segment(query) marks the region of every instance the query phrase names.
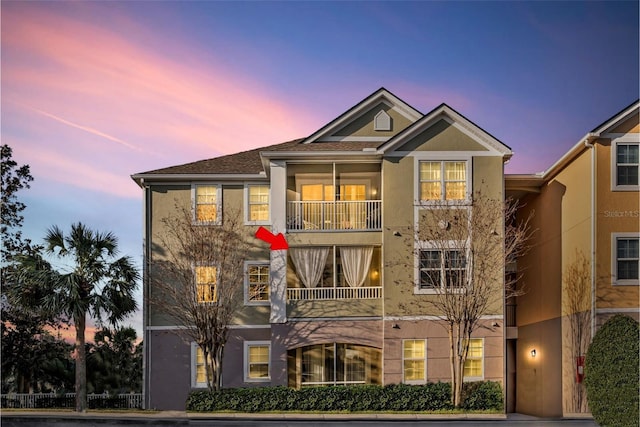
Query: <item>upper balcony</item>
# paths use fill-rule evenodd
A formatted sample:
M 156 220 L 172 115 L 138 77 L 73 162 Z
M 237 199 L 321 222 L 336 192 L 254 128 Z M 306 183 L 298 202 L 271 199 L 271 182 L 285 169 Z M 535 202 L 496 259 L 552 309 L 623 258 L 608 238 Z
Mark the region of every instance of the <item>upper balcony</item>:
M 380 164 L 369 163 L 343 164 L 330 163 L 326 164 L 290 164 L 287 168 L 287 232 L 376 231 L 382 230 L 380 193 L 381 181 Z
M 354 201 L 287 201 L 287 231 L 380 231 L 382 227 L 381 220 L 381 200 L 358 200 Z

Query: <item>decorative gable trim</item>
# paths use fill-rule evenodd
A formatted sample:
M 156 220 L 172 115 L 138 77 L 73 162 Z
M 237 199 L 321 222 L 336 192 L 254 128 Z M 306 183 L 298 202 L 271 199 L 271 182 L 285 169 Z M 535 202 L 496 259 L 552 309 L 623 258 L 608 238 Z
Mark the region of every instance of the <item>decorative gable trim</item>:
M 319 141 L 330 141 L 333 133 L 337 131 L 372 109 L 376 104 L 383 103 L 389 106 L 412 122 L 419 120 L 423 115 L 418 111 L 385 89 L 381 88 L 317 131 L 302 141 L 303 144 L 306 144 Z
M 383 110 L 382 110 L 376 114 L 374 118 L 374 130 L 379 131 L 391 131 L 391 117 Z
M 379 147 L 379 151 L 387 155 L 393 152 L 411 139 L 441 120 L 446 121 L 484 147 L 491 153 L 501 155 L 507 159 L 511 157 L 513 153 L 509 147 L 465 117 L 447 105 L 443 103 L 409 127 Z

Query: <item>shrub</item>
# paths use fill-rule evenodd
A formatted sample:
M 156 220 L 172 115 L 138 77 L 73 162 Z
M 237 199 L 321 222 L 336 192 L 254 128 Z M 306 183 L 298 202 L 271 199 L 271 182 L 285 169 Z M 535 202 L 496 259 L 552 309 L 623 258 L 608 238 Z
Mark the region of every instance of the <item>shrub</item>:
M 593 416 L 597 423 L 604 426 L 638 426 L 640 401 L 639 342 L 639 327 L 636 321 L 627 316 L 617 315 L 607 321 L 596 333 L 586 355 L 585 372 L 585 381 L 588 402 Z
M 420 412 L 452 409 L 450 402 L 451 386 L 447 383 L 430 383 L 423 385 L 394 384 L 382 387 L 373 385 L 309 387 L 298 390 L 286 387 L 267 387 L 226 389 L 211 392 L 207 391 L 192 392 L 188 397 L 186 405 L 187 410 L 202 412 L 229 411 L 248 412 L 271 411 L 339 411 L 343 412 L 386 411 L 400 412 L 405 411 Z M 499 383 L 484 382 L 465 384 L 465 396 L 467 400 L 463 409 L 474 411 L 479 410 L 503 410 L 502 391 Z
M 502 411 L 504 408 L 504 404 L 501 383 L 486 381 L 488 382 L 476 382 L 466 383 L 463 385 L 462 398 L 463 404 L 461 405 L 462 409 L 473 411 L 480 410 L 495 410 Z

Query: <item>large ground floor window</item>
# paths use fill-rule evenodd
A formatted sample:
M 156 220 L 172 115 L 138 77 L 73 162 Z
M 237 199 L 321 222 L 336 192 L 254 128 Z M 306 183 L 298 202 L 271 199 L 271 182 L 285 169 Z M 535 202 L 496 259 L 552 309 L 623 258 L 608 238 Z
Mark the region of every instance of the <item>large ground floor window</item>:
M 328 385 L 374 384 L 381 384 L 381 349 L 360 345 L 340 343 L 328 343 L 297 348 L 288 351 L 288 370 L 289 386 L 298 388 L 307 386 Z

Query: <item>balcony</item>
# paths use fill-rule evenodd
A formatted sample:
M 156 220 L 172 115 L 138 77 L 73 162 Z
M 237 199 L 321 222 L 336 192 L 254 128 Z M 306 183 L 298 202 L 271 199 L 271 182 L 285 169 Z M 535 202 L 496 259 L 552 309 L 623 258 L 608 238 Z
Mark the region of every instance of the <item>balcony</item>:
M 287 201 L 287 230 L 293 232 L 300 232 L 307 231 L 311 232 L 342 231 L 380 231 L 382 227 L 381 218 L 381 200 L 364 200 L 360 201 Z
M 328 287 L 306 288 L 287 288 L 287 301 L 329 300 L 346 300 L 382 299 L 382 287 L 379 286 L 375 287 Z

